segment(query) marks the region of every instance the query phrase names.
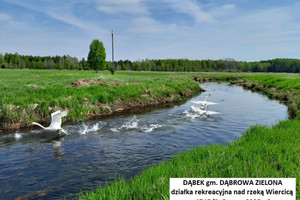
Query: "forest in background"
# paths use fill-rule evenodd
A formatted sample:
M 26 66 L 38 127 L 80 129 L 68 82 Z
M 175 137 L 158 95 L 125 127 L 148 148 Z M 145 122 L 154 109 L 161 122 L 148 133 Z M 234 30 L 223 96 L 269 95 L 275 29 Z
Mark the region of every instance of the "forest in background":
M 232 59 L 208 60 L 199 60 L 177 59 L 149 59 L 133 61 L 127 60 L 114 61 L 115 70 L 147 71 L 169 71 L 192 72 L 269 72 L 279 72 L 300 73 L 300 59 L 275 58 L 277 59 L 252 62 L 236 61 Z M 44 56 L 20 55 L 17 53 L 5 53 L 4 55 L 0 53 L 0 68 L 17 69 L 27 68 L 30 69 L 56 69 L 79 70 L 92 70 L 88 65 L 87 61 L 83 58 L 79 61 L 78 58 L 67 55 L 61 56 Z M 112 66 L 111 62 L 107 61 L 108 68 Z

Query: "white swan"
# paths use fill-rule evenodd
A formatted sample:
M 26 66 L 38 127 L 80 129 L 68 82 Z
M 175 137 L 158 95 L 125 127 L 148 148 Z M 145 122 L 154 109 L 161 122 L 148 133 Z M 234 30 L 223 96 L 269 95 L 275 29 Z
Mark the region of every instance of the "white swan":
M 202 110 L 201 108 L 193 106 L 191 106 L 192 110 L 196 112 L 201 115 L 204 115 L 207 111 L 206 110 Z
M 62 121 L 61 118 L 67 116 L 67 111 L 60 112 L 62 111 L 59 110 L 51 114 L 51 122 L 50 126 L 46 127 L 45 127 L 38 123 L 34 122 L 31 124 L 36 125 L 37 125 L 46 130 L 52 131 L 56 131 L 60 134 L 59 135 L 63 136 L 67 134 L 65 130 L 61 128 Z
M 191 106 L 192 110 L 193 110 L 199 114 L 200 116 L 205 115 L 221 114 L 218 112 L 212 111 L 202 110 L 201 108 L 193 106 Z
M 206 96 L 204 101 L 190 101 L 197 104 L 202 104 L 201 109 L 204 110 L 202 109 L 206 110 L 207 106 L 212 105 L 218 104 L 216 103 L 207 101 L 207 99 L 209 95 Z

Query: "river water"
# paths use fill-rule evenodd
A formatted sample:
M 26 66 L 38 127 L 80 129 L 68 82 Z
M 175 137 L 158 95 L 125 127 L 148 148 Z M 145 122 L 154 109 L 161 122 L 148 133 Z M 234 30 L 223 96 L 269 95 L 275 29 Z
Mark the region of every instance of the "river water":
M 222 83 L 205 83 L 200 86 L 207 91 L 195 97 L 183 104 L 169 108 L 158 109 L 141 113 L 130 113 L 107 117 L 97 120 L 81 122 L 63 125 L 68 135 L 60 139 L 51 138 L 51 134 L 39 129 L 6 133 L 0 131 L 0 199 L 42 199 L 73 198 L 81 191 L 87 191 L 94 190 L 97 186 L 101 186 L 119 176 L 129 178 L 137 174 L 150 165 L 171 159 L 175 155 L 184 150 L 188 150 L 193 146 L 199 146 L 213 144 L 221 144 L 226 145 L 228 141 L 232 141 L 242 136 L 244 131 L 252 125 L 260 124 L 269 126 L 288 118 L 287 107 L 277 102 L 259 94 L 244 90 L 240 87 Z M 219 112 L 220 114 L 211 115 L 207 117 L 197 115 L 190 106 L 199 106 L 190 100 L 202 100 L 209 94 L 208 100 L 219 104 L 209 106 L 207 110 Z

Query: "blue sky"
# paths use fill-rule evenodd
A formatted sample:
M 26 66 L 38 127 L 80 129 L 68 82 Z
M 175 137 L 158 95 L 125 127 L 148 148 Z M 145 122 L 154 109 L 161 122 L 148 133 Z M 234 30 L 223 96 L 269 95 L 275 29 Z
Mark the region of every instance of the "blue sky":
M 277 58 L 300 58 L 300 2 L 293 0 L 171 0 L 153 0 L 149 1 L 143 0 L 0 0 L 0 53 L 16 53 L 30 55 L 50 56 L 59 55 L 68 55 L 80 58 L 87 57 L 89 50 L 89 45 L 93 39 L 98 39 L 104 43 L 107 55 L 107 60 L 111 60 L 111 30 L 114 30 L 115 46 L 115 60 L 126 59 L 132 60 L 178 58 L 199 59 L 216 59 L 231 58 L 242 61 L 254 61 Z

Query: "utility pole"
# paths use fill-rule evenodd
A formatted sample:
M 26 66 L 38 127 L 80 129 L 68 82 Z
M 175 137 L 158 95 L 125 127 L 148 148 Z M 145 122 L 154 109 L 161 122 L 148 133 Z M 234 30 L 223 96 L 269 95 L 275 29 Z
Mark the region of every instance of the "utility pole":
M 114 42 L 113 35 L 113 31 L 111 32 L 112 40 L 112 62 L 111 73 L 114 74 L 114 69 L 115 71 L 114 66 Z

